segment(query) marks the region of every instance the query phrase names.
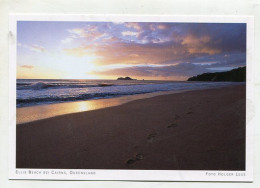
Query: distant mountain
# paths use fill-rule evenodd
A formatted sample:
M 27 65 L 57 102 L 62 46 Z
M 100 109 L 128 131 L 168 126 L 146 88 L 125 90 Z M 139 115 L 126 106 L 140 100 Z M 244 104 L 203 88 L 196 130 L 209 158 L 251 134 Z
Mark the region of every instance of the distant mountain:
M 191 77 L 186 81 L 224 81 L 241 82 L 245 82 L 246 80 L 246 66 L 244 67 L 237 68 L 229 71 L 224 72 L 206 73 L 201 74 L 196 76 Z
M 124 77 L 120 77 L 116 80 L 135 80 L 137 79 L 133 79 L 129 77 L 122 78 Z

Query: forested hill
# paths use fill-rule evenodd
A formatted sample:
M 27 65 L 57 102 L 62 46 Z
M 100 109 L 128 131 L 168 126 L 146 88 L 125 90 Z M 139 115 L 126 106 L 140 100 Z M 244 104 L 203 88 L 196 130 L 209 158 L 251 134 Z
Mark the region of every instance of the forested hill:
M 186 81 L 226 81 L 241 82 L 245 82 L 246 80 L 246 66 L 244 67 L 237 68 L 229 71 L 224 72 L 206 73 L 201 74 L 196 76 L 191 77 Z

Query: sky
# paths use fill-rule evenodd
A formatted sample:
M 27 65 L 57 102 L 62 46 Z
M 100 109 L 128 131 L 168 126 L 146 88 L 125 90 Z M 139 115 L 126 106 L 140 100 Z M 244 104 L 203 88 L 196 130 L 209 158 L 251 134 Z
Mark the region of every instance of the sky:
M 216 72 L 229 70 L 246 65 L 246 23 L 198 23 L 134 22 L 87 22 L 61 21 L 57 22 L 51 21 L 19 21 L 17 24 L 17 79 L 114 79 L 127 76 L 138 79 L 155 80 L 186 80 L 190 77 L 207 72 Z

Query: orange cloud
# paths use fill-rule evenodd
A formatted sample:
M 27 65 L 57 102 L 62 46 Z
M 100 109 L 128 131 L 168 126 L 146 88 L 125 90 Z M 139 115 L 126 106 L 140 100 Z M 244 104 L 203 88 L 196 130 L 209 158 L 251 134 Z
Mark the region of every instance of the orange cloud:
M 125 26 L 129 28 L 133 28 L 138 31 L 141 31 L 142 29 L 142 28 L 138 23 L 134 22 L 127 22 L 129 23 L 125 23 Z
M 164 63 L 170 61 L 177 61 L 189 55 L 185 49 L 181 46 L 172 44 L 173 45 L 169 45 L 157 44 L 158 45 L 151 44 L 125 43 L 119 40 L 115 42 L 110 44 L 102 44 L 96 43 L 92 45 L 86 45 L 83 47 L 67 49 L 64 49 L 65 52 L 70 55 L 81 56 L 88 55 L 92 55 L 96 56 L 97 60 L 96 60 L 95 64 L 99 65 L 114 64 L 157 64 Z
M 219 48 L 215 48 L 211 46 L 212 40 L 209 36 L 206 36 L 196 37 L 192 35 L 188 35 L 184 37 L 181 44 L 186 46 L 189 53 L 192 54 L 207 54 L 212 55 L 216 54 L 221 53 L 221 50 Z
M 99 62 L 102 64 L 110 64 L 127 63 L 136 64 L 145 63 L 149 64 L 151 63 L 158 64 L 169 61 L 174 59 L 176 60 L 177 59 L 186 53 L 181 47 L 174 46 L 152 45 L 145 45 L 133 43 L 129 44 L 124 43 L 120 42 L 122 43 L 116 43 L 115 45 L 105 46 L 100 46 L 96 49 L 95 54 L 96 56 L 100 57 Z
M 35 44 L 31 45 L 23 44 L 18 42 L 17 45 L 17 46 L 25 48 L 35 52 L 41 52 L 39 53 L 47 52 L 47 50 L 42 46 Z
M 206 48 L 200 48 L 202 47 L 198 48 L 196 47 L 192 48 L 192 47 L 188 49 L 188 52 L 192 54 L 205 54 L 214 55 L 222 52 L 221 51 L 220 49 L 213 49 L 205 47 Z
M 187 59 L 198 54 L 206 54 L 213 55 L 221 52 L 221 49 L 214 48 L 209 45 L 211 41 L 210 37 L 204 36 L 206 37 L 196 38 L 191 36 L 187 36 L 180 41 L 182 42 L 175 43 L 173 42 L 165 43 L 158 41 L 155 43 L 142 44 L 131 42 L 133 43 L 126 42 L 114 37 L 106 40 L 112 40 L 101 43 L 96 43 L 88 45 L 83 46 L 78 48 L 64 49 L 65 52 L 71 55 L 81 56 L 88 55 L 93 55 L 97 57 L 95 64 L 99 65 L 114 64 L 155 64 L 170 63 L 177 62 L 181 60 Z
M 167 29 L 167 26 L 164 24 L 159 24 L 157 27 L 157 28 L 162 30 Z
M 44 47 L 37 45 L 33 45 L 29 46 L 29 49 L 36 52 L 45 52 L 46 51 Z
M 185 44 L 194 46 L 194 45 L 196 46 L 202 44 L 204 44 L 210 42 L 210 40 L 211 40 L 209 36 L 196 37 L 191 35 L 186 36 L 183 40 L 182 43 L 183 44 L 185 45 Z
M 35 67 L 31 65 L 30 65 L 23 65 L 19 67 L 24 68 L 31 69 Z
M 32 45 L 26 45 L 20 44 L 20 46 L 24 47 L 30 50 L 35 52 L 39 52 L 42 53 L 48 51 L 43 47 L 41 46 L 36 44 Z

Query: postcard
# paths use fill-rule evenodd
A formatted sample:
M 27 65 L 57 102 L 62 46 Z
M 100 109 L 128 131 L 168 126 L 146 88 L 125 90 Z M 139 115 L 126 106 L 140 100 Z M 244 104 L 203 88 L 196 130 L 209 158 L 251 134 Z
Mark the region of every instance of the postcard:
M 10 134 L 9 179 L 68 180 L 127 180 L 150 181 L 232 181 L 249 182 L 253 181 L 253 126 L 250 119 L 249 101 L 253 100 L 252 89 L 253 61 L 253 18 L 244 16 L 176 16 L 100 15 L 38 15 L 12 14 L 10 18 Z

